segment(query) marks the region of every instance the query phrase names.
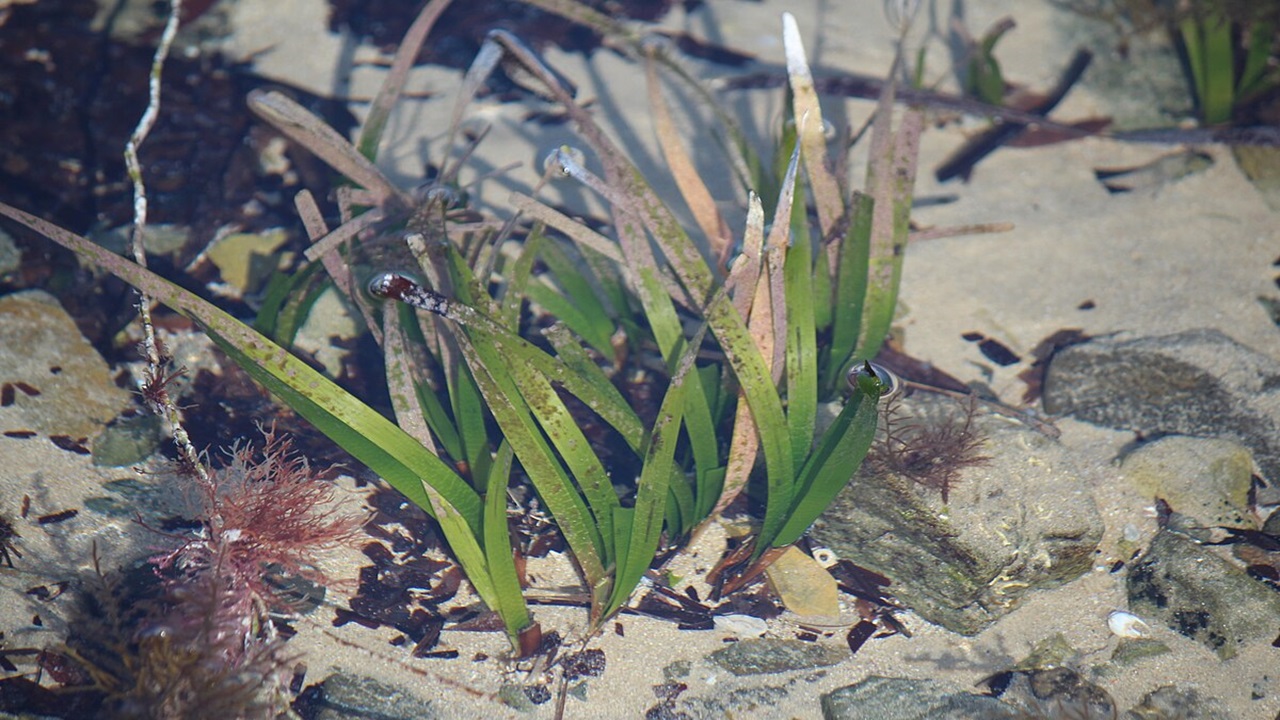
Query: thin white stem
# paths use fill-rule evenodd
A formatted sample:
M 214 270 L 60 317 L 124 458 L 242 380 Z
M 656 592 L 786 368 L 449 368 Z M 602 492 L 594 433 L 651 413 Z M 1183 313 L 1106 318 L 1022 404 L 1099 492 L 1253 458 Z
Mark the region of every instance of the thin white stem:
M 138 151 L 156 122 L 160 108 L 162 71 L 179 26 L 182 0 L 170 0 L 170 12 L 150 69 L 148 104 L 125 147 L 124 153 L 127 170 L 134 188 L 134 220 L 131 238 L 131 250 L 135 261 L 144 268 L 147 264 L 145 243 L 148 203 Z M 147 383 L 151 391 L 147 399 L 155 405 L 152 409 L 163 416 L 170 425 L 175 444 L 186 463 L 206 486 L 210 481 L 208 474 L 182 423 L 179 411 L 165 386 L 167 375 L 165 368 L 168 358 L 164 357 L 158 344 L 151 313 L 153 299 L 143 293 L 139 300 L 138 307 L 143 330 L 143 348 L 147 363 Z

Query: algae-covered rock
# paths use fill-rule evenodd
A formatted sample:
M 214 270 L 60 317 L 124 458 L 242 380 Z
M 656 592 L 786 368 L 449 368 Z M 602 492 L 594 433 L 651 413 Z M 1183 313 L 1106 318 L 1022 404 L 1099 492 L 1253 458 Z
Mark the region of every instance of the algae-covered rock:
M 1122 467 L 1126 480 L 1146 497 L 1163 499 L 1176 511 L 1195 519 L 1203 527 L 1223 526 L 1242 527 L 1247 523 L 1253 464 L 1249 450 L 1231 440 L 1180 436 L 1167 436 L 1140 447 L 1125 458 Z
M 314 716 L 319 720 L 354 720 L 362 718 L 419 718 L 424 720 L 441 717 L 429 701 L 419 698 L 404 688 L 386 683 L 370 677 L 339 672 L 329 676 L 321 685 L 323 692 L 312 707 L 319 710 Z
M 1238 145 L 1232 147 L 1232 152 L 1237 164 L 1241 170 L 1258 191 L 1273 212 L 1280 212 L 1280 148 L 1263 146 Z
M 1254 642 L 1270 642 L 1275 633 L 1275 620 L 1280 617 L 1280 596 L 1216 553 L 1186 537 L 1166 530 L 1157 534 L 1145 554 L 1133 567 L 1127 580 L 1128 603 L 1132 611 L 1152 621 L 1162 622 L 1172 629 L 1209 647 L 1225 660 L 1234 657 L 1243 645 Z
M 1111 656 L 1111 662 L 1120 666 L 1128 666 L 1149 658 L 1155 657 L 1169 653 L 1170 649 L 1168 645 L 1158 640 L 1150 639 L 1124 639 L 1117 645 Z
M 1013 670 L 1032 671 L 1043 668 L 1063 665 L 1078 652 L 1067 640 L 1063 633 L 1058 632 L 1035 643 L 1026 657 L 1017 663 Z
M 944 505 L 939 492 L 893 474 L 856 477 L 810 531 L 813 539 L 858 564 L 891 578 L 890 593 L 925 619 L 958 633 L 974 635 L 1017 606 L 1030 590 L 1060 586 L 1087 571 L 1102 534 L 1102 522 L 1089 491 L 1059 443 L 1040 433 L 1002 417 L 975 417 L 976 427 L 987 437 L 980 454 L 990 457 L 986 464 L 962 470 Z
M 737 676 L 777 673 L 798 670 L 805 670 L 835 665 L 851 656 L 847 648 L 797 640 L 767 638 L 742 640 L 710 654 L 709 660 Z
M 861 682 L 846 686 L 822 696 L 821 702 L 823 717 L 827 720 L 1012 720 L 1023 716 L 994 697 L 959 691 L 937 681 L 871 676 Z
M 161 441 L 161 424 L 158 417 L 149 413 L 118 418 L 105 428 L 93 441 L 92 456 L 95 465 L 103 467 L 121 467 L 140 462 L 155 452 Z
M 1001 690 L 998 695 L 1004 703 L 1017 707 L 1025 713 L 1019 717 L 1045 718 L 1115 718 L 1117 713 L 1115 701 L 1106 690 L 1068 667 L 1045 667 L 1039 669 L 1020 671 L 1000 675 Z
M 1124 716 L 1124 720 L 1166 720 L 1174 717 L 1180 720 L 1232 720 L 1233 716 L 1223 702 L 1216 698 L 1204 695 L 1193 688 L 1179 688 L 1171 686 L 1164 686 L 1148 694 L 1139 705 L 1134 707 Z
M 1066 414 L 1097 425 L 1155 435 L 1165 433 L 1233 439 L 1249 448 L 1265 476 L 1274 480 L 1280 477 L 1280 361 L 1241 345 L 1218 330 L 1204 329 L 1127 340 L 1103 338 L 1065 348 L 1052 358 L 1043 385 L 1044 408 L 1052 414 Z

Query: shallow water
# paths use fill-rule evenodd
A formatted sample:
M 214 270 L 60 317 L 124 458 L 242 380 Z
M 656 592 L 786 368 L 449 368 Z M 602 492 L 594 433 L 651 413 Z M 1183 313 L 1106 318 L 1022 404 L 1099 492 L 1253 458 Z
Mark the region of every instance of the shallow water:
M 1203 171 L 1117 196 L 1094 178 L 1094 169 L 1143 164 L 1175 148 L 1121 143 L 1096 138 L 1040 147 L 1001 149 L 980 164 L 967 184 L 939 184 L 922 171 L 917 197 L 955 196 L 954 202 L 918 208 L 913 217 L 923 226 L 1013 222 L 1014 231 L 924 241 L 909 248 L 895 335 L 907 354 L 989 389 L 1006 403 L 1019 404 L 1035 344 L 1062 328 L 1078 328 L 1093 336 L 1149 337 L 1199 328 L 1217 329 L 1273 359 L 1280 358 L 1280 333 L 1257 297 L 1275 297 L 1276 217 L 1221 146 L 1206 149 L 1214 164 Z M 1270 639 L 1248 643 L 1229 661 L 1170 628 L 1151 621 L 1152 633 L 1170 652 L 1122 665 L 1111 659 L 1120 641 L 1107 629 L 1110 612 L 1127 609 L 1124 569 L 1158 532 L 1152 499 L 1131 487 L 1116 462 L 1135 433 L 1056 419 L 1060 445 L 1106 527 L 1090 571 L 1060 588 L 1035 592 L 991 627 L 971 637 L 949 632 L 907 611 L 901 618 L 911 634 L 874 639 L 837 665 L 739 677 L 709 658 L 735 638 L 723 630 L 686 631 L 666 621 L 626 614 L 587 644 L 607 657 L 606 670 L 566 701 L 568 717 L 635 717 L 652 708 L 699 718 L 749 713 L 767 717 L 820 717 L 819 696 L 875 675 L 940 681 L 955 692 L 973 692 L 976 682 L 1017 665 L 1059 633 L 1071 650 L 1059 659 L 1108 692 L 1122 712 L 1159 687 L 1173 682 L 1223 701 L 1235 719 L 1275 717 L 1280 703 Z M 89 584 L 95 545 L 105 567 L 145 556 L 159 541 L 130 515 L 90 510 L 92 498 L 114 498 L 127 508 L 140 507 L 148 495 L 121 495 L 122 482 L 139 478 L 131 468 L 95 468 L 88 457 L 36 437 L 0 436 L 0 509 L 21 535 L 14 569 L 1 569 L 5 649 L 58 646 L 67 631 L 74 593 L 46 600 L 30 588 Z M 517 712 L 501 688 L 537 683 L 529 668 L 503 661 L 508 645 L 501 633 L 445 630 L 440 644 L 458 651 L 455 659 L 410 659 L 407 648 L 389 644 L 400 631 L 333 623 L 335 610 L 356 594 L 358 569 L 369 562 L 352 546 L 318 560 L 331 584 L 327 604 L 300 620 L 286 650 L 307 665 L 305 685 L 337 672 L 378 678 L 427 703 L 402 713 L 445 717 L 552 716 L 554 701 Z M 255 70 L 323 95 L 369 97 L 384 69 L 364 63 L 343 67 L 342 42 L 327 30 L 323 4 L 299 0 L 291 3 L 239 2 L 227 14 L 233 58 L 256 53 Z M 1053 82 L 1081 31 L 1047 2 L 1007 3 L 967 2 L 968 26 L 978 32 L 1008 12 L 1019 22 L 997 52 L 1010 79 L 1043 89 Z M 548 49 L 548 60 L 572 77 L 647 174 L 661 164 L 634 65 L 602 50 L 589 59 Z M 817 68 L 880 74 L 890 63 L 893 48 L 877 2 L 841 6 L 791 3 Z M 573 137 L 568 126 L 525 123 L 528 106 L 486 99 L 473 111 L 495 125 L 475 159 L 476 174 L 518 159 L 523 167 L 472 190 L 477 203 L 504 205 L 511 188 L 525 190 L 536 181 L 541 154 Z M 412 73 L 409 88 L 425 96 L 407 101 L 392 119 L 385 156 L 389 175 L 410 185 L 422 176 L 424 140 L 436 160 L 460 73 L 431 66 Z M 757 55 L 767 69 L 781 63 L 777 18 L 783 4 L 716 0 L 689 14 L 674 9 L 662 23 Z M 251 434 L 251 423 L 269 410 L 263 399 L 226 368 L 213 368 L 200 387 L 196 369 L 210 360 L 208 347 L 193 339 L 183 352 L 203 397 L 231 398 L 223 410 L 192 411 L 197 444 L 218 446 Z M 67 292 L 64 285 L 97 286 L 56 261 L 31 263 L 31 275 L 58 277 L 64 304 L 112 365 L 128 358 L 128 345 L 109 342 L 132 297 L 110 284 L 106 295 Z M 1119 101 L 1086 80 L 1053 115 L 1065 119 L 1110 114 Z M 723 540 L 718 526 L 672 562 L 672 574 L 697 578 L 718 560 Z M 776 92 L 752 91 L 727 99 L 756 135 L 778 115 Z M 542 628 L 560 632 L 575 649 L 588 622 L 581 607 L 535 606 Z M 932 168 L 978 126 L 974 120 L 925 133 L 921 168 Z M 296 223 L 281 187 L 248 184 L 268 210 L 243 221 L 254 227 Z M 554 555 L 529 561 L 541 588 L 554 590 L 577 582 L 569 562 Z M 694 158 L 713 178 L 716 198 L 736 197 L 710 142 Z M 832 116 L 857 126 L 872 108 L 870 101 L 832 102 Z M 6 433 L 26 429 L 25 393 L 0 411 Z M 768 637 L 793 639 L 804 630 L 786 614 L 769 622 Z M 993 339 L 1019 360 L 1003 365 L 965 335 Z M 343 498 L 358 507 L 369 490 L 346 476 L 337 482 Z M 844 649 L 845 627 L 816 634 L 823 647 Z M 303 183 L 323 194 L 328 183 L 295 159 Z M 1054 501 L 1008 485 L 1002 490 L 1030 506 Z M 195 254 L 187 250 L 160 261 L 161 267 L 186 267 Z M 565 199 L 599 215 L 599 204 L 565 189 Z M 928 63 L 941 78 L 945 52 L 935 42 Z M 82 512 L 69 520 L 41 524 L 38 518 L 74 508 Z M 741 222 L 740 202 L 721 203 L 734 228 Z M 20 672 L 35 672 L 31 656 L 11 655 Z M 126 221 L 103 201 L 87 210 Z M 713 78 L 724 69 L 691 61 L 697 72 Z M 704 117 L 692 110 L 683 124 L 695 131 Z M 244 215 L 245 199 L 233 193 L 227 203 Z M 195 278 L 207 283 L 213 270 L 196 265 Z M 57 217 L 58 222 L 87 224 L 87 216 Z M 852 599 L 845 596 L 845 619 L 853 621 Z M 359 59 L 374 53 L 365 46 L 350 51 Z M 30 498 L 31 511 L 21 518 L 23 497 Z M 319 464 L 325 451 L 307 444 Z M 209 236 L 216 225 L 195 223 Z

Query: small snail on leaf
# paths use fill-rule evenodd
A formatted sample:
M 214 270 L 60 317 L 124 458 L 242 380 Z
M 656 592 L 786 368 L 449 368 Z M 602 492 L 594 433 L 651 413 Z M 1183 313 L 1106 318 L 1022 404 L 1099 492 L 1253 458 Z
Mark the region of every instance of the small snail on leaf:
M 903 384 L 900 378 L 882 366 L 864 360 L 861 366 L 856 365 L 849 371 L 848 378 L 849 384 L 870 397 L 888 399 L 898 394 L 903 389 Z

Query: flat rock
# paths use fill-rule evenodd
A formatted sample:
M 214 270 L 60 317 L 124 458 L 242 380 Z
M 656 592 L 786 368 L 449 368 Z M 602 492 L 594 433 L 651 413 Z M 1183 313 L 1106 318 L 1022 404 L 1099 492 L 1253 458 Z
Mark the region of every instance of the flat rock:
M 1134 613 L 1151 622 L 1162 622 L 1172 629 L 1203 644 L 1216 652 L 1224 660 L 1234 657 L 1245 643 L 1270 642 L 1274 636 L 1276 618 L 1280 618 L 1280 596 L 1210 549 L 1184 536 L 1166 530 L 1157 534 L 1144 555 L 1133 566 L 1127 579 L 1129 606 Z
M 150 413 L 118 418 L 108 426 L 95 438 L 92 449 L 92 456 L 95 465 L 107 467 L 122 467 L 141 462 L 155 452 L 159 445 L 163 436 L 162 425 L 158 416 Z
M 1216 698 L 1206 696 L 1192 688 L 1179 688 L 1172 686 L 1165 686 L 1157 689 L 1145 696 L 1142 702 L 1125 714 L 1124 720 L 1164 720 L 1168 718 L 1177 718 L 1181 720 L 1232 720 L 1233 716 L 1224 703 Z
M 837 664 L 851 657 L 847 648 L 797 640 L 770 638 L 742 640 L 708 655 L 709 660 L 737 676 L 778 673 L 799 670 L 808 670 Z
M 1248 512 L 1253 463 L 1248 449 L 1231 440 L 1182 436 L 1167 436 L 1143 445 L 1125 457 L 1122 464 L 1122 470 L 1126 481 L 1149 499 L 1162 498 L 1176 511 L 1191 517 L 1204 527 L 1222 526 L 1241 527 L 1252 524 Z
M 1052 358 L 1043 385 L 1044 408 L 1048 413 L 1071 416 L 1097 425 L 1147 434 L 1176 434 L 1232 439 L 1249 448 L 1266 478 L 1280 480 L 1280 362 L 1238 343 L 1218 330 L 1198 329 L 1174 334 L 1133 339 L 1101 338 L 1064 349 Z
M 1127 666 L 1149 658 L 1167 654 L 1171 651 L 1168 645 L 1161 641 L 1152 639 L 1143 639 L 1122 639 L 1117 645 L 1111 656 L 1111 662 L 1119 666 Z
M 993 697 L 957 691 L 938 681 L 872 676 L 860 682 L 849 685 L 822 696 L 821 700 L 823 717 L 827 720 L 1011 720 L 1023 717 L 1012 708 Z
M 794 713 L 794 708 L 812 703 L 812 693 L 800 697 L 799 692 L 793 693 L 787 683 L 781 685 L 763 684 L 752 687 L 741 687 L 707 696 L 681 697 L 677 703 L 659 704 L 644 717 L 672 720 L 719 720 L 737 717 L 761 717 Z
M 351 720 L 371 718 L 419 718 L 426 719 L 442 717 L 428 701 L 418 698 L 409 691 L 366 676 L 343 673 L 335 673 L 318 685 L 319 694 L 312 707 L 319 711 L 313 716 L 320 720 Z
M 811 557 L 792 545 L 765 570 L 770 584 L 787 609 L 809 622 L 838 623 L 840 614 L 838 586 L 834 577 Z
M 0 380 L 9 390 L 5 393 L 6 407 L 0 407 L 0 431 L 29 430 L 48 436 L 64 435 L 74 439 L 93 437 L 130 402 L 129 392 L 115 385 L 107 364 L 80 332 L 72 319 L 53 296 L 43 291 L 31 290 L 0 297 Z
M 963 469 L 945 504 L 937 491 L 892 474 L 858 476 L 844 489 L 810 532 L 811 538 L 851 561 L 887 576 L 894 582 L 888 592 L 922 617 L 951 631 L 972 636 L 1018 606 L 1032 590 L 1061 586 L 1089 570 L 1104 527 L 1091 494 L 1059 442 L 1004 417 L 975 417 L 974 424 L 987 438 L 979 451 L 990 459 L 985 465 Z

